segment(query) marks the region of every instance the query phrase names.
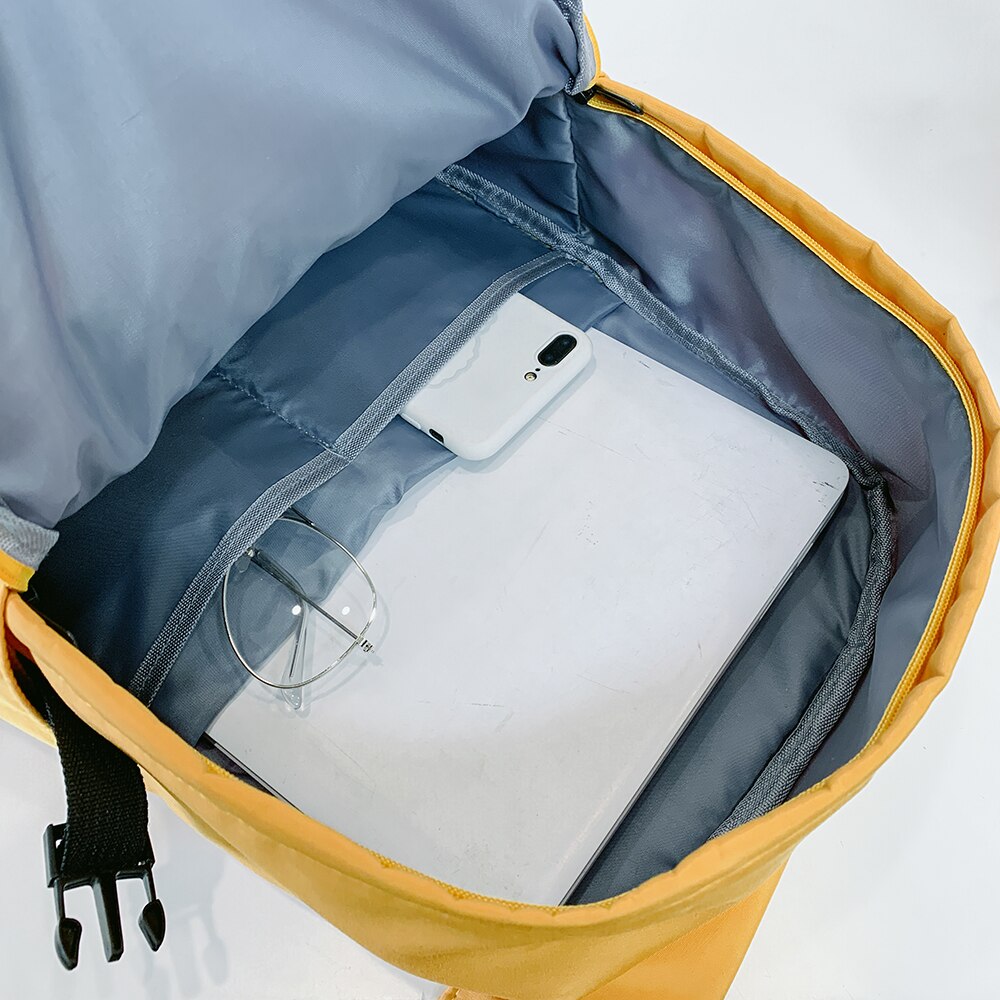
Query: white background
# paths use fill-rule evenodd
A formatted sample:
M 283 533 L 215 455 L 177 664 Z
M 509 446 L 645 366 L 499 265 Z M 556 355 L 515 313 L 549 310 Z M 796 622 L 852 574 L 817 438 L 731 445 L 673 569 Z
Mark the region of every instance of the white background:
M 1000 169 L 1000 5 L 993 0 L 846 0 L 831 4 L 783 0 L 590 0 L 588 8 L 609 73 L 712 123 L 877 241 L 959 317 L 994 382 L 1000 385 Z M 1000 699 L 1000 585 L 989 589 L 954 680 L 911 739 L 861 794 L 796 851 L 732 990 L 736 1000 L 984 1000 L 997 990 L 1000 798 L 1000 730 L 995 715 Z M 296 902 L 264 883 L 182 825 L 158 801 L 152 804 L 151 829 L 158 856 L 156 877 L 168 911 L 167 942 L 154 958 L 133 932 L 140 897 L 130 890 L 122 894 L 128 949 L 118 966 L 105 966 L 90 900 L 82 889 L 68 898 L 85 927 L 80 967 L 72 975 L 61 970 L 52 950 L 53 910 L 42 872 L 41 832 L 65 813 L 55 755 L 5 726 L 0 731 L 0 959 L 5 995 L 20 998 L 238 998 L 242 1000 L 411 1000 L 422 995 L 419 985 L 374 959 Z

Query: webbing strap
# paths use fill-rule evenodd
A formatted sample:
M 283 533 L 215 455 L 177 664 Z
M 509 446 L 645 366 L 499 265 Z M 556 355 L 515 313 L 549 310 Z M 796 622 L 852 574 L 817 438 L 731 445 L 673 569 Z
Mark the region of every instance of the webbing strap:
M 148 803 L 139 768 L 133 761 L 82 721 L 50 688 L 45 695 L 45 710 L 56 740 L 65 783 L 67 815 L 61 840 L 59 874 L 69 880 L 87 877 L 97 871 L 134 867 L 148 855 Z
M 85 723 L 59 697 L 37 667 L 21 661 L 19 674 L 30 699 L 46 715 L 55 737 L 64 778 L 67 807 L 66 823 L 48 826 L 44 838 L 48 886 L 54 890 L 57 916 L 55 939 L 57 955 L 68 970 L 77 966 L 83 924 L 65 914 L 64 894 L 70 889 L 87 884 L 93 888 L 106 958 L 114 962 L 125 951 L 116 881 L 125 878 L 142 878 L 148 899 L 137 922 L 148 944 L 155 951 L 164 940 L 165 916 L 161 902 L 157 899 L 151 873 L 154 859 L 148 835 L 148 803 L 141 773 L 135 762 Z

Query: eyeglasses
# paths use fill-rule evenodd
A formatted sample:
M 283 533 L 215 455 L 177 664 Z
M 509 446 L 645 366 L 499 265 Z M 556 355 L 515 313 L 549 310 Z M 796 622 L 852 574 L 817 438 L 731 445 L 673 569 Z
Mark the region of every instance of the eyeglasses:
M 227 638 L 239 662 L 256 680 L 281 691 L 293 708 L 302 706 L 302 689 L 328 674 L 356 650 L 369 654 L 374 648 L 366 636 L 376 616 L 377 596 L 373 581 L 360 562 L 344 545 L 294 508 L 279 518 L 227 571 L 222 584 L 222 615 Z

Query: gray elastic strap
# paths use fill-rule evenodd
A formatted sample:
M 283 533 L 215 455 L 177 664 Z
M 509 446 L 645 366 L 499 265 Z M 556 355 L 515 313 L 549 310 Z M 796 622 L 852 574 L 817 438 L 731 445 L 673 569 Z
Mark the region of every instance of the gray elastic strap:
M 574 95 L 588 88 L 597 73 L 596 56 L 584 16 L 583 5 L 579 0 L 558 0 L 559 6 L 572 28 L 577 42 L 578 60 L 578 70 L 576 75 L 567 85 L 565 89 L 569 95 Z
M 38 525 L 15 514 L 0 497 L 0 549 L 12 558 L 33 569 L 37 569 L 42 560 L 58 539 L 58 532 Z

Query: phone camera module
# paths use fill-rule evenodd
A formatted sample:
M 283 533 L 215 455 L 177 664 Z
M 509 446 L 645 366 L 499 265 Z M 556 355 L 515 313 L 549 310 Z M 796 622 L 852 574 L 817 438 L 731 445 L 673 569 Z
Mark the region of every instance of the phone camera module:
M 570 334 L 564 333 L 559 335 L 541 350 L 537 357 L 540 364 L 546 367 L 551 367 L 560 363 L 577 345 L 577 339 Z

